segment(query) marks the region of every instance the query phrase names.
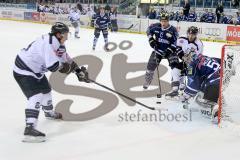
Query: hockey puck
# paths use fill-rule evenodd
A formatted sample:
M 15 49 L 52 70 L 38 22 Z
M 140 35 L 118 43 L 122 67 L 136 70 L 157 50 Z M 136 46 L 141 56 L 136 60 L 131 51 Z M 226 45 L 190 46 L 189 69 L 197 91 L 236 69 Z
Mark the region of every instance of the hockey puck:
M 163 96 L 161 94 L 157 94 L 157 98 L 161 98 Z
M 161 102 L 156 102 L 157 104 L 161 104 Z
M 189 108 L 187 104 L 184 104 L 183 107 L 183 109 L 188 109 Z

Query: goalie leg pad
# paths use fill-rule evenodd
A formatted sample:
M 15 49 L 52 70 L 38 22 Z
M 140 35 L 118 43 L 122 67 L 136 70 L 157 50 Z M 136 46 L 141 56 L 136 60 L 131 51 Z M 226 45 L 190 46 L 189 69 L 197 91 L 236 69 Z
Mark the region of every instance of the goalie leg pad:
M 203 93 L 201 91 L 198 95 L 197 93 L 195 100 L 196 102 L 200 107 L 200 111 L 201 115 L 207 118 L 209 118 L 213 120 L 216 116 L 218 110 L 218 106 L 216 102 L 210 101 L 206 99 L 202 98 L 206 95 L 201 94 Z
M 204 97 L 202 98 L 213 102 L 218 103 L 219 91 L 219 85 L 210 85 L 212 86 L 208 86 L 204 92 Z

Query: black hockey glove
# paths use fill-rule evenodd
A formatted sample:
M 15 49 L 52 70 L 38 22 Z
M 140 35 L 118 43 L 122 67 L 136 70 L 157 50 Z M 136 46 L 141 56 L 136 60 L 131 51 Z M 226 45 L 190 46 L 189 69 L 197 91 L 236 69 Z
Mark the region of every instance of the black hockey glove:
M 83 81 L 87 83 L 90 83 L 90 81 L 88 77 L 88 73 L 86 68 L 83 66 L 81 68 L 77 68 L 75 71 L 79 81 Z
M 171 54 L 173 55 L 170 55 L 168 59 L 169 63 L 169 65 L 172 69 L 178 66 L 179 62 L 179 59 L 177 55 L 175 54 Z
M 79 68 L 77 64 L 75 63 L 77 62 L 72 61 L 71 63 L 67 63 L 66 61 L 66 63 L 62 63 L 61 68 L 59 70 L 60 73 L 68 74 L 74 71 Z
M 181 60 L 182 60 L 183 55 L 184 57 L 184 51 L 183 53 L 182 47 L 177 47 L 176 49 L 176 53 Z
M 181 75 L 179 76 L 187 76 L 188 74 L 188 69 L 186 63 L 182 62 L 178 65 L 181 65 L 182 66 L 181 71 Z
M 164 57 L 172 57 L 170 56 L 175 55 L 175 49 L 171 47 L 168 47 L 164 52 Z M 177 55 L 176 54 L 176 56 L 177 56 Z
M 181 70 L 180 74 L 181 73 L 180 77 L 181 76 L 187 76 L 188 75 L 188 71 L 186 67 L 185 69 Z
M 158 45 L 156 40 L 152 37 L 150 39 L 149 37 L 149 42 L 150 46 L 154 49 L 157 48 L 157 44 Z

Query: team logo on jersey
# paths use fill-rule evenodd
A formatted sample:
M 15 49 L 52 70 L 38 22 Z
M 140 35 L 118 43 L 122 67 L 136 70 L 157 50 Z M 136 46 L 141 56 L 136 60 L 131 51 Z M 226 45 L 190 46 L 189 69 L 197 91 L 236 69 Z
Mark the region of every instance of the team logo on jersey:
M 192 47 L 191 47 L 190 51 L 195 53 L 196 51 L 196 49 Z
M 169 38 L 173 37 L 172 36 L 172 34 L 168 33 L 166 33 L 166 36 Z
M 37 102 L 35 105 L 35 109 L 40 109 L 40 102 Z
M 160 38 L 163 38 L 163 32 L 160 33 Z

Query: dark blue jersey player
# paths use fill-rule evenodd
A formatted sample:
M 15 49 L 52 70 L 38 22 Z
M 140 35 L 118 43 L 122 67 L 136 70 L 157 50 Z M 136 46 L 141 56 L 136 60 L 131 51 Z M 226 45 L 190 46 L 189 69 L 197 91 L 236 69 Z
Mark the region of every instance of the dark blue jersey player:
M 100 13 L 96 15 L 96 18 L 94 24 L 95 28 L 94 35 L 93 48 L 91 49 L 95 50 L 96 44 L 101 32 L 103 33 L 104 40 L 105 44 L 104 48 L 107 50 L 108 50 L 107 43 L 108 45 L 108 28 L 112 27 L 111 26 L 110 18 L 108 14 L 105 13 L 105 10 L 102 6 L 100 9 Z
M 145 82 L 143 86 L 144 89 L 147 89 L 151 83 L 151 82 L 153 78 L 154 71 L 161 61 L 163 59 L 168 59 L 171 68 L 175 68 L 178 63 L 178 58 L 176 54 L 175 55 L 176 46 L 176 42 L 178 37 L 178 33 L 175 27 L 170 25 L 169 22 L 169 17 L 167 13 L 162 13 L 160 17 L 160 23 L 155 23 L 148 27 L 147 31 L 147 35 L 149 39 L 149 43 L 153 50 L 148 62 L 147 69 L 145 77 Z
M 184 93 L 189 95 L 190 96 L 194 97 L 199 91 L 203 91 L 201 92 L 206 93 L 209 91 L 209 87 L 214 88 L 218 90 L 219 86 L 220 78 L 220 65 L 219 61 L 221 61 L 214 58 L 212 58 L 199 54 L 196 59 L 191 62 L 188 67 L 188 76 L 187 74 L 188 79 L 188 83 L 186 88 L 184 91 Z M 213 95 L 212 93 L 212 95 L 209 99 L 207 96 L 207 99 L 213 101 L 217 103 L 218 95 L 218 94 Z
M 190 53 L 185 55 L 184 54 L 183 60 L 184 58 L 184 62 L 188 64 L 187 83 L 188 81 L 187 86 L 183 94 L 180 98 L 182 102 L 186 104 L 191 97 L 195 97 L 196 95 L 195 101 L 201 106 L 201 113 L 205 116 L 211 116 L 212 118 L 216 117 L 216 115 L 218 108 L 218 104 L 217 106 L 219 95 L 220 73 L 221 66 L 220 61 L 220 60 L 221 59 L 208 57 L 201 54 L 198 55 L 194 53 Z

